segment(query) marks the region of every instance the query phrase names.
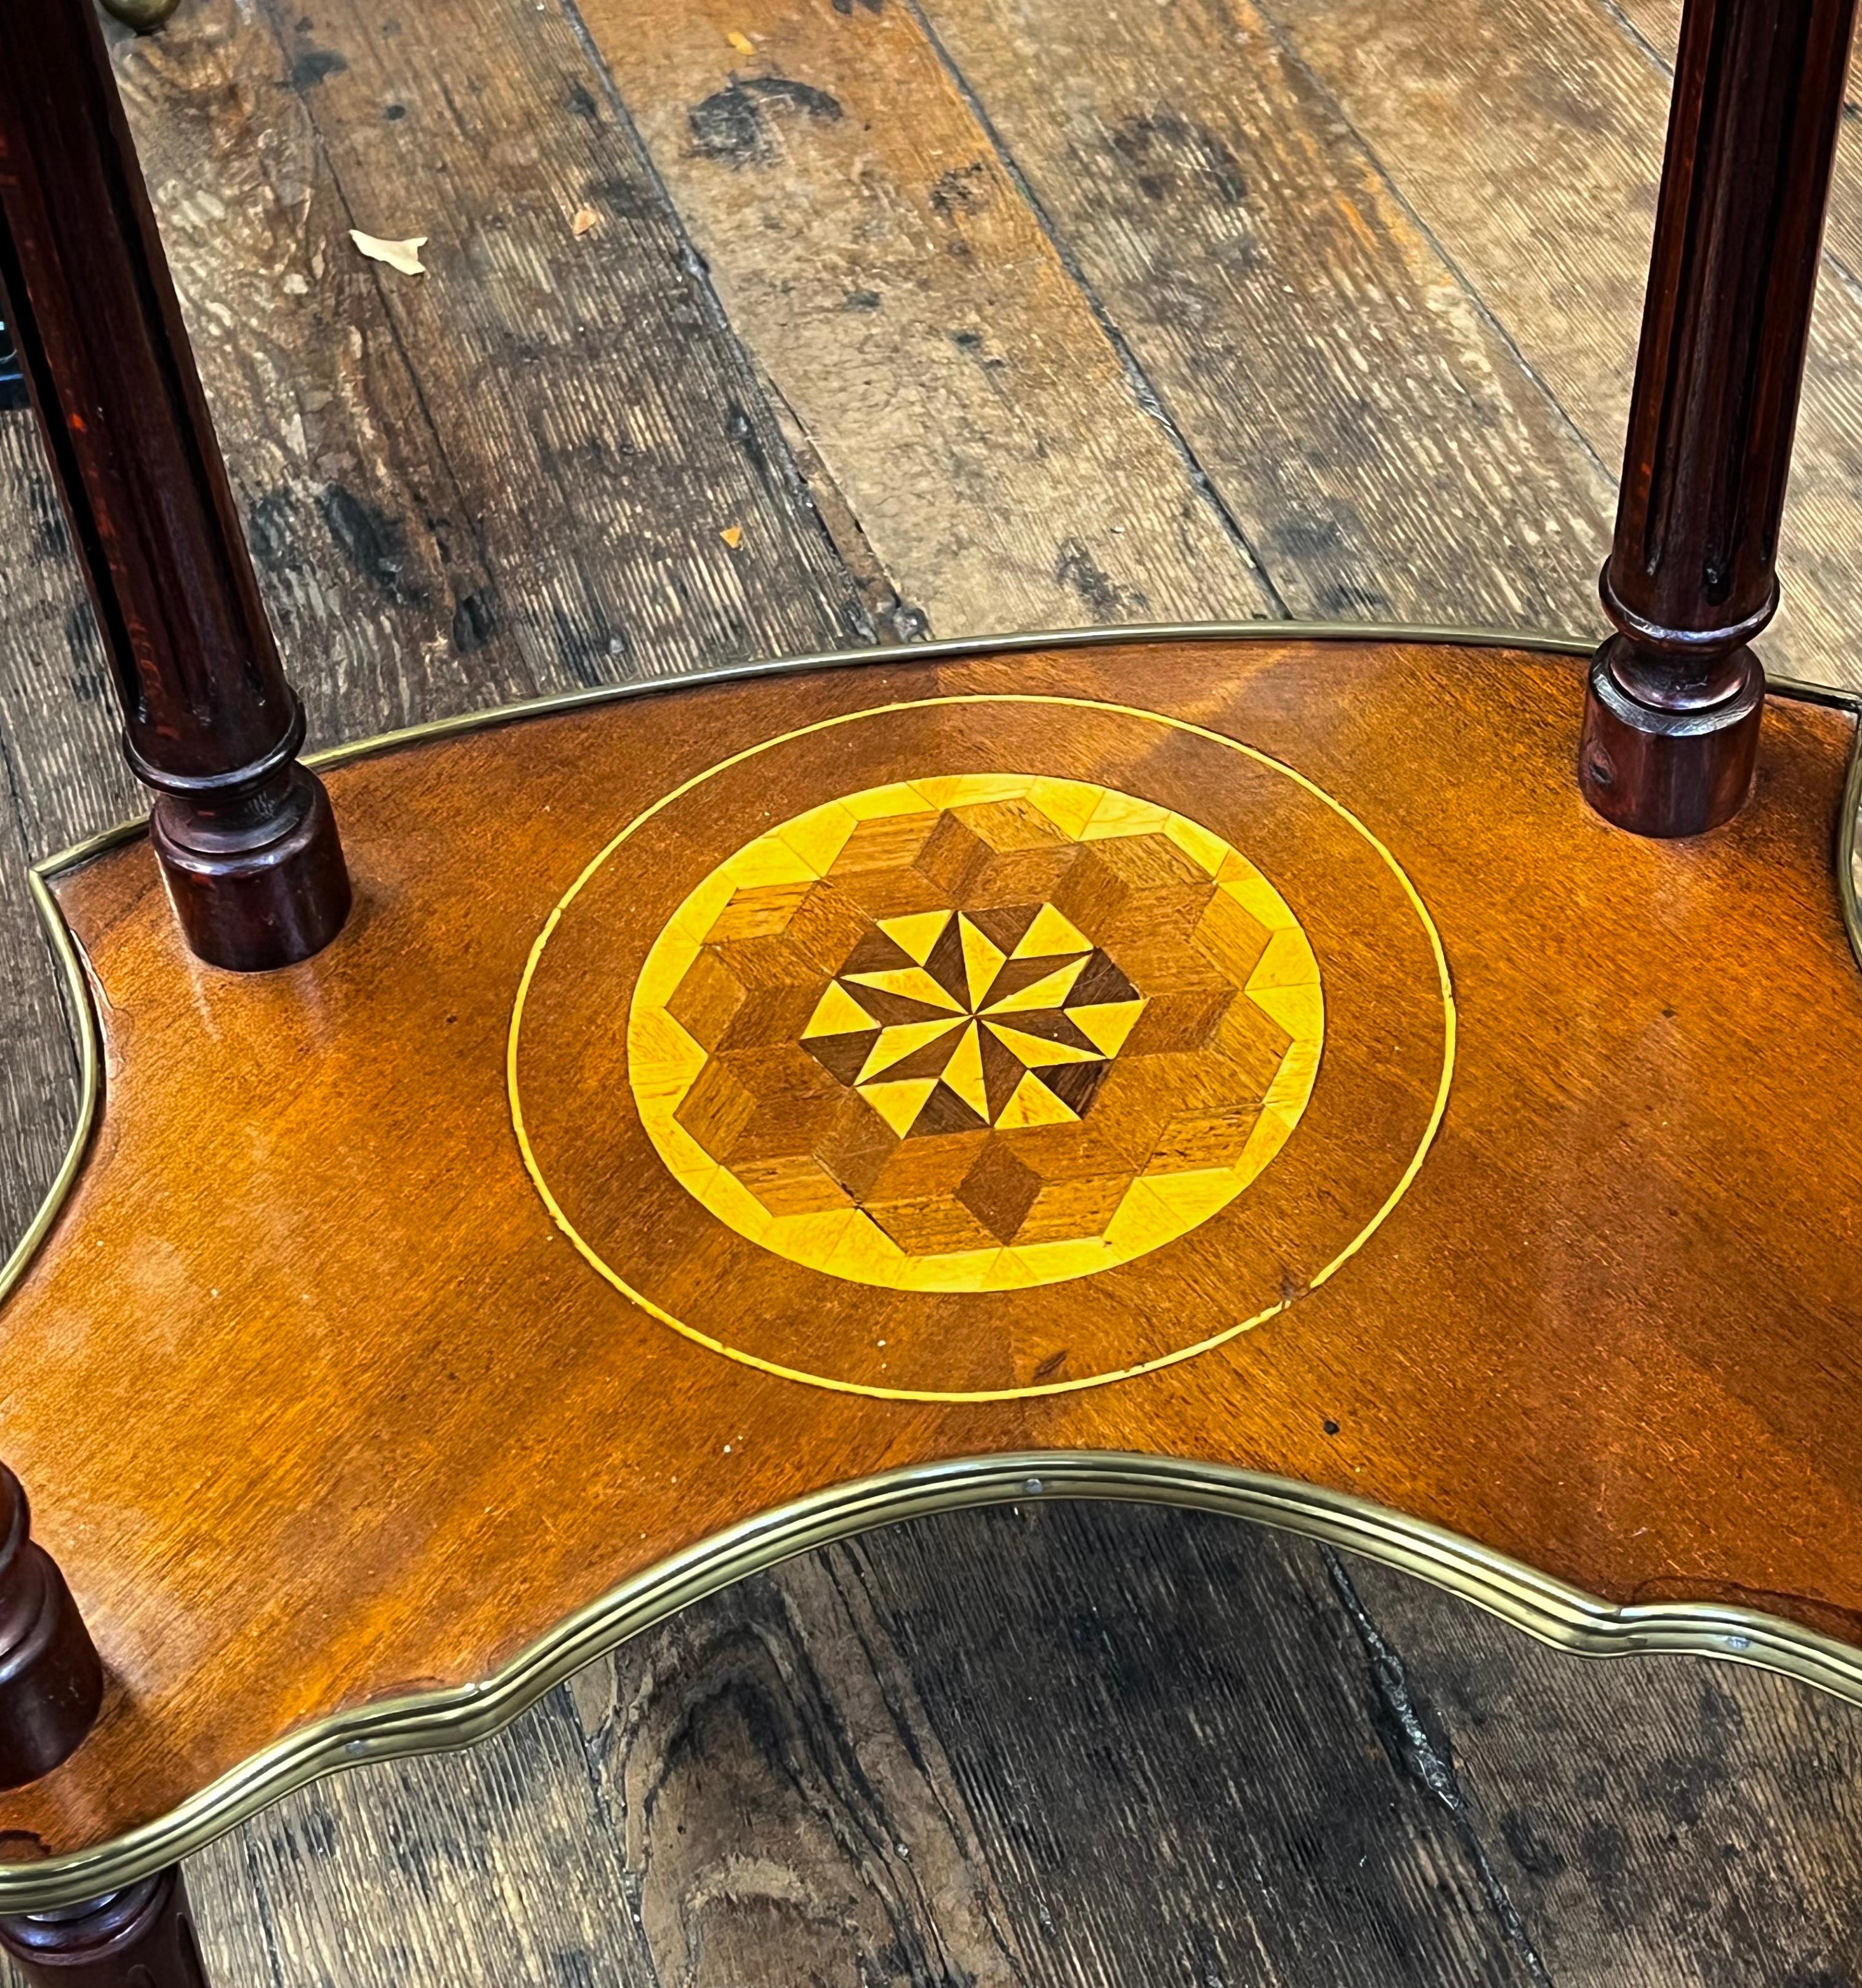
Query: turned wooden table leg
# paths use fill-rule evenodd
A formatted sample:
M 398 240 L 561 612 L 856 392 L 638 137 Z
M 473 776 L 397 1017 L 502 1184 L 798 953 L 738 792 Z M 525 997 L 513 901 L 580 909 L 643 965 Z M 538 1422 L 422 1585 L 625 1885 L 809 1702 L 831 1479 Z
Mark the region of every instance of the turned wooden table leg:
M 107 12 L 140 33 L 150 32 L 166 22 L 175 11 L 180 0 L 103 0 Z
M 351 895 L 334 821 L 322 785 L 296 761 L 305 721 L 277 656 L 91 0 L 36 0 L 8 10 L 0 92 L 0 287 L 93 600 L 125 718 L 125 749 L 134 772 L 156 793 L 151 834 L 188 945 L 204 958 L 238 969 L 281 966 L 319 950 L 343 925 Z
M 69 1755 L 89 1733 L 101 1702 L 104 1682 L 100 1660 L 59 1567 L 30 1537 L 29 1505 L 16 1477 L 0 1466 L 0 1788 L 21 1786 L 49 1771 Z
M 40 1913 L 0 1919 L 0 1946 L 30 1981 L 52 1988 L 208 1988 L 182 1875 L 178 1868 L 172 1868 L 101 1898 Z
M 1776 551 L 1856 0 L 1686 0 L 1614 547 L 1602 576 L 1603 604 L 1617 630 L 1593 662 L 1580 759 L 1580 786 L 1593 807 L 1617 825 L 1648 836 L 1687 836 L 1718 825 L 1739 811 L 1750 788 L 1765 692 L 1762 668 L 1749 644 L 1776 610 Z

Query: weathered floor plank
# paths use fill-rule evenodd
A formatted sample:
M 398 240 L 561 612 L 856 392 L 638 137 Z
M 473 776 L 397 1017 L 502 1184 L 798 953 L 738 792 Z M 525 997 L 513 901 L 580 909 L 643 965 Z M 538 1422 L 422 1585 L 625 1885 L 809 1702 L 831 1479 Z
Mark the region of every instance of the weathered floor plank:
M 59 791 L 86 776 L 86 755 L 103 759 L 106 779 L 121 763 L 101 721 L 110 695 L 92 619 L 71 557 L 67 534 L 29 415 L 0 411 L 0 1259 L 23 1232 L 63 1155 L 75 1108 L 78 1067 L 52 962 L 29 898 L 25 867 L 39 854 L 39 823 L 57 808 Z M 19 712 L 57 714 L 49 724 L 13 726 L 3 721 Z
M 1149 1978 L 1284 1984 L 1533 1983 L 1533 1936 L 1490 1891 L 1456 1818 L 1394 1773 L 1365 1701 L 1360 1646 L 1313 1547 L 1242 1526 L 1103 1506 L 978 1513 L 826 1557 L 843 1606 L 870 1619 L 869 1638 L 914 1685 L 951 1760 L 956 1787 L 989 1848 L 995 1878 L 1037 1980 L 1056 1984 Z M 1018 1571 L 1012 1591 L 999 1578 L 1005 1560 Z
M 179 159 L 154 147 L 164 215 L 195 316 L 242 348 L 249 326 L 292 323 L 273 367 L 284 394 L 254 380 L 241 350 L 203 357 L 221 420 L 235 407 L 288 449 L 301 430 L 281 415 L 298 398 L 303 452 L 274 472 L 302 513 L 301 535 L 330 540 L 374 595 L 421 611 L 418 644 L 373 636 L 375 651 L 431 656 L 438 681 L 371 687 L 421 711 L 870 637 L 838 561 L 788 474 L 773 421 L 685 256 L 683 243 L 580 39 L 561 12 L 502 0 L 439 0 L 390 19 L 352 2 L 242 11 L 221 2 L 188 37 L 235 71 L 242 100 L 229 117 L 180 76 L 142 121 L 167 137 L 186 117 L 193 141 Z M 215 226 L 185 228 L 214 139 L 228 128 L 277 162 L 259 209 L 277 229 L 272 253 L 239 256 L 251 293 L 232 300 L 208 287 L 227 259 Z M 426 233 L 426 277 L 407 277 L 357 254 L 350 228 L 390 237 Z M 131 76 L 176 46 L 167 36 L 123 52 Z M 384 492 L 344 482 L 386 468 L 399 486 Z M 350 334 L 362 328 L 383 350 L 363 367 Z M 411 518 L 418 555 L 411 566 L 393 541 Z M 579 236 L 573 218 L 586 207 L 599 218 Z M 308 379 L 297 355 L 321 357 Z
M 657 1988 L 661 1980 L 640 1927 L 612 1820 L 600 1807 L 580 1729 L 560 1693 L 485 1747 L 449 1758 L 370 1769 L 351 1783 L 313 1790 L 277 1807 L 189 1865 L 188 1878 L 213 1988 Z
M 906 598 L 939 634 L 1147 619 L 1245 617 L 1278 610 L 1249 553 L 1095 316 L 910 14 L 898 5 L 836 7 L 830 0 L 584 0 L 583 13 L 716 281 L 732 320 L 781 393 Z
M 1268 0 L 1303 62 L 1331 93 L 1445 254 L 1466 278 L 1603 464 L 1619 464 L 1667 115 L 1668 74 L 1605 0 L 1439 0 L 1439 5 L 1390 6 L 1383 0 Z M 1862 683 L 1850 635 L 1859 605 L 1854 548 L 1862 540 L 1862 294 L 1827 273 L 1816 308 L 1780 563 L 1785 607 L 1760 646 L 1769 665 L 1819 681 Z M 1857 211 L 1854 192 L 1844 195 L 1844 215 Z
M 306 1792 L 196 1861 L 191 1875 L 218 1981 L 469 1988 L 505 1980 L 582 1988 L 874 1988 L 931 1983 L 1038 1988 L 1144 1980 L 1303 1988 L 1558 1983 L 1561 1988 L 1799 1988 L 1852 1979 L 1859 1953 L 1851 1909 L 1862 1863 L 1862 1725 L 1848 1709 L 1761 1674 L 1679 1658 L 1596 1665 L 1552 1652 L 1402 1577 L 1223 1520 L 1117 1507 L 1043 1508 L 932 1520 L 826 1551 L 706 1602 L 588 1671 L 489 1746 L 466 1756 L 367 1770 Z
M 1328 619 L 1362 616 L 1584 629 L 1594 620 L 1594 573 L 1607 541 L 1611 487 L 1597 462 L 1418 223 L 1345 119 L 1249 0 L 1188 0 L 1171 7 L 1080 8 L 1068 0 L 924 0 L 923 10 L 968 89 L 987 106 L 993 130 L 1262 557 L 1290 611 Z
M 1854 290 L 1862 289 L 1862 100 L 1858 100 L 1855 60 L 1853 57 L 1840 137 L 1823 249 L 1832 276 Z M 1671 85 L 1681 20 L 1681 0 L 1603 0 L 1605 8 L 1648 51 L 1661 68 L 1664 88 Z
M 925 1716 L 908 1662 L 843 1583 L 844 1554 L 814 1556 L 718 1605 L 708 1604 L 569 1686 L 603 1810 L 612 1817 L 658 1979 L 668 1982 L 959 1980 L 1005 1988 L 1030 1979 L 1030 1961 L 996 1881 L 995 1846 L 972 1823 L 948 1756 Z
M 370 264 L 396 341 L 416 374 L 485 561 L 499 575 L 517 644 L 539 685 L 584 683 L 870 638 L 830 546 L 806 505 L 735 341 L 714 318 L 678 234 L 572 24 L 559 10 L 502 0 L 431 0 L 389 19 L 354 0 L 321 0 L 314 19 L 295 5 L 265 7 L 291 73 L 319 77 L 303 94 L 341 209 L 340 225 L 389 237 L 427 233 L 427 277 L 413 279 Z M 586 208 L 598 218 L 577 236 L 573 217 Z
M 1686 1658 L 1591 1665 L 1546 1652 L 1474 1610 L 1453 1609 L 1406 1577 L 1353 1560 L 1350 1577 L 1426 1696 L 1426 1718 L 1451 1739 L 1456 1771 L 1502 1882 L 1533 1928 L 1547 1971 L 1562 1988 L 1716 1988 L 1733 1980 L 1832 1987 L 1862 1979 L 1862 1721 L 1852 1707 L 1749 1669 Z

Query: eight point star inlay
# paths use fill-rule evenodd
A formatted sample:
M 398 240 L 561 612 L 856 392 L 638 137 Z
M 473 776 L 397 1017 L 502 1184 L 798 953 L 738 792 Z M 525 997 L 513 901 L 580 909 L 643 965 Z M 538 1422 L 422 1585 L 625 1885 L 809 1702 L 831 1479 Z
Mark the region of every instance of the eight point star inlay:
M 900 1137 L 1068 1124 L 1083 1117 L 1105 1073 L 1141 1015 L 1146 1002 L 1115 964 L 1050 904 L 968 911 L 937 911 L 883 919 L 836 975 L 803 1033 L 805 1047 L 840 1080 L 851 1084 Z
M 840 1278 L 897 1289 L 978 1293 L 1062 1281 L 1145 1256 L 1214 1216 L 1244 1190 L 1286 1142 L 1313 1087 L 1325 1027 L 1318 963 L 1293 912 L 1265 875 L 1211 830 L 1140 796 L 1055 776 L 988 773 L 931 776 L 838 796 L 767 830 L 717 866 L 682 901 L 642 966 L 630 1011 L 627 1070 L 635 1105 L 667 1168 L 708 1211 L 765 1250 Z

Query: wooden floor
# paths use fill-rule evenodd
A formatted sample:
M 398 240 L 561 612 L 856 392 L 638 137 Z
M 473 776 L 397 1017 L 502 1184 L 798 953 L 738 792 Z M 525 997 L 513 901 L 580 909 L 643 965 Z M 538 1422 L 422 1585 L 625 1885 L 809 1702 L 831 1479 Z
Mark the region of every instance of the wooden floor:
M 158 39 L 121 46 L 118 66 L 287 660 L 323 742 L 546 691 L 779 652 L 1021 627 L 1254 614 L 1594 627 L 1674 30 L 1668 0 L 191 0 Z M 1084 1507 L 949 1517 L 827 1551 L 712 1601 L 591 1671 L 478 1754 L 362 1772 L 302 1796 L 204 1855 L 192 1871 L 209 1955 L 225 1988 L 522 1983 L 744 1988 L 1015 1983 L 1843 1983 L 1862 1979 L 1862 1720 L 1776 1679 L 1676 1659 L 1600 1668 L 1555 1655 L 1401 1577 L 1215 1520 Z M 132 810 L 98 649 L 25 417 L 0 415 L 1 1221 L 18 1234 L 56 1165 L 73 1112 L 75 1066 L 21 866 Z M 1840 177 L 1803 420 L 1774 668 L 1862 684 L 1843 627 L 1862 621 L 1862 157 L 1850 143 Z M 424 278 L 363 259 L 349 228 L 427 239 Z

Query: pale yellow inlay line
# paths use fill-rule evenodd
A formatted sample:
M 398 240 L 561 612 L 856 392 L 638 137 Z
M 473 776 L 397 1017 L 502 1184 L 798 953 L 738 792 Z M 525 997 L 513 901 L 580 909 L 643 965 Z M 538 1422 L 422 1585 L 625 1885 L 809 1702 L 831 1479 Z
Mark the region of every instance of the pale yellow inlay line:
M 898 1388 L 846 1381 L 796 1369 L 730 1346 L 666 1311 L 627 1283 L 582 1237 L 552 1192 L 531 1146 L 523 1118 L 517 1066 L 524 1007 L 541 957 L 567 908 L 616 850 L 657 814 L 715 776 L 785 743 L 849 724 L 914 710 L 963 705 L 1036 705 L 1097 711 L 1161 725 L 1235 752 L 1287 778 L 1333 812 L 1371 846 L 1397 881 L 1427 935 L 1437 969 L 1443 1006 L 1444 1048 L 1441 1071 L 1431 1112 L 1417 1148 L 1391 1192 L 1365 1226 L 1309 1281 L 1307 1291 L 1317 1290 L 1364 1247 L 1393 1212 L 1418 1175 L 1445 1116 L 1456 1056 L 1457 1017 L 1450 969 L 1438 929 L 1418 892 L 1391 850 L 1356 815 L 1298 770 L 1256 749 L 1195 722 L 1109 701 L 1029 693 L 969 693 L 904 701 L 841 713 L 749 746 L 690 778 L 637 814 L 584 867 L 550 913 L 527 958 L 515 999 L 507 1042 L 507 1083 L 514 1130 L 524 1164 L 553 1220 L 593 1268 L 632 1303 L 683 1336 L 718 1354 L 776 1377 L 833 1391 L 881 1399 L 947 1402 L 1008 1401 L 1078 1391 L 1161 1370 L 1211 1351 L 1281 1314 L 1293 1301 L 1287 1298 L 1198 1341 L 1132 1366 L 1081 1378 L 1002 1389 L 963 1391 Z

